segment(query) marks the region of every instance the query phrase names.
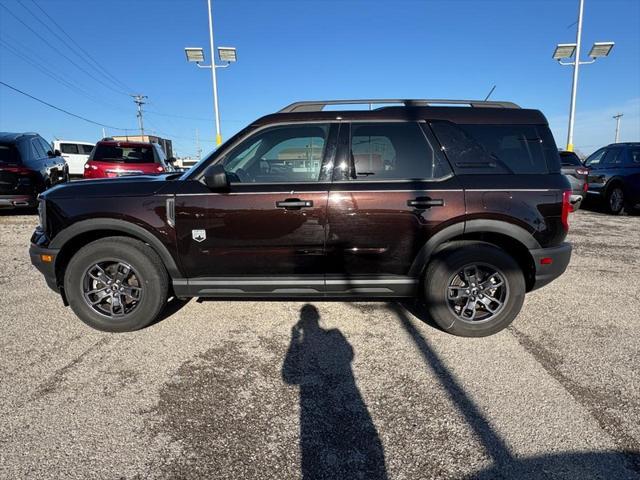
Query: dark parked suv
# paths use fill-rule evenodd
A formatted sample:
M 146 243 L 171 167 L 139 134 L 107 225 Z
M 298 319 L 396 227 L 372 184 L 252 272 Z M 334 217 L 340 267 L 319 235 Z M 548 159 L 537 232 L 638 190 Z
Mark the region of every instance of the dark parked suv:
M 0 132 L 0 208 L 35 207 L 37 203 L 37 195 L 49 187 L 58 183 L 67 181 L 69 176 L 68 167 L 63 159 L 52 152 L 49 144 L 37 133 L 14 133 Z
M 301 101 L 257 120 L 185 173 L 77 182 L 43 193 L 40 224 L 31 238 L 30 258 L 49 284 L 86 324 L 105 331 L 129 331 L 153 323 L 170 297 L 382 299 L 416 297 L 423 299 L 433 320 L 450 333 L 467 336 L 485 336 L 505 328 L 519 313 L 526 293 L 549 283 L 565 271 L 572 249 L 564 240 L 568 229 L 570 182 L 561 174 L 558 151 L 544 116 L 537 110 L 522 109 L 508 102 L 418 100 Z M 373 110 L 324 110 L 326 104 L 383 104 Z
M 610 213 L 619 214 L 625 207 L 630 212 L 640 207 L 640 142 L 611 144 L 596 151 L 585 160 L 585 165 L 589 168 L 588 193 L 590 197 L 603 201 L 605 207 Z

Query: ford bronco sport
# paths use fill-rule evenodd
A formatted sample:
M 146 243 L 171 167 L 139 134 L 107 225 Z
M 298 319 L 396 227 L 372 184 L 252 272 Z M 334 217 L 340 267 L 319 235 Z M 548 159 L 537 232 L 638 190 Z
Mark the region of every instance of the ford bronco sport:
M 570 185 L 561 172 L 557 147 L 542 113 L 505 102 L 433 100 L 353 100 L 300 102 L 253 122 L 185 173 L 78 182 L 50 189 L 40 197 L 40 225 L 32 235 L 30 253 L 33 264 L 42 272 L 49 286 L 90 326 L 104 331 L 129 331 L 147 326 L 160 314 L 169 297 L 250 298 L 384 299 L 414 297 L 424 300 L 430 316 L 444 330 L 462 336 L 486 336 L 505 328 L 519 314 L 526 293 L 549 283 L 566 270 L 572 249 L 564 240 L 568 229 Z M 370 105 L 370 110 L 333 110 L 339 104 Z

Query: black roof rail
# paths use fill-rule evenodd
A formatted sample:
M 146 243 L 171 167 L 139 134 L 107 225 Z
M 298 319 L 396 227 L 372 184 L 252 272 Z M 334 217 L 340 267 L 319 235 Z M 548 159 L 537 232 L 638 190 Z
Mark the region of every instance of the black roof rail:
M 504 108 L 517 109 L 521 107 L 513 102 L 497 101 L 467 100 L 435 99 L 352 99 L 350 100 L 302 101 L 293 103 L 281 109 L 278 113 L 306 112 L 321 111 L 328 105 L 349 105 L 400 104 L 406 107 L 445 106 L 453 105 L 458 106 L 462 106 L 492 108 Z

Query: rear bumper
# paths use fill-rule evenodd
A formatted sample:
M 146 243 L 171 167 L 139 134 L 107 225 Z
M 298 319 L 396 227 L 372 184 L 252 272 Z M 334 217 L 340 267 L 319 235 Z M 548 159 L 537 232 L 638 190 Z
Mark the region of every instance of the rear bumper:
M 530 250 L 536 269 L 535 280 L 532 291 L 548 284 L 564 273 L 570 261 L 572 250 L 572 245 L 568 243 L 564 243 L 559 246 L 555 247 Z
M 7 207 L 13 208 L 20 207 L 34 207 L 38 204 L 35 195 L 29 195 L 21 194 L 19 195 L 0 195 L 0 208 Z
M 48 286 L 53 290 L 57 292 L 60 292 L 57 282 L 55 268 L 55 262 L 60 249 L 50 249 L 41 247 L 32 243 L 29 249 L 29 254 L 31 259 L 31 263 L 42 273 Z M 50 255 L 52 260 L 48 262 L 43 261 L 43 255 Z

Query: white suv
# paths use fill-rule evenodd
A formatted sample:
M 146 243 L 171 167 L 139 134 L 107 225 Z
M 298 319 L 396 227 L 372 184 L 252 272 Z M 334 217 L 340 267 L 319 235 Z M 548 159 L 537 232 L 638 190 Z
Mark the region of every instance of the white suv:
M 84 166 L 88 159 L 91 152 L 96 144 L 86 142 L 78 141 L 56 140 L 53 143 L 53 152 L 59 151 L 62 157 L 66 162 L 69 168 L 69 174 L 72 176 L 82 176 L 84 172 Z

